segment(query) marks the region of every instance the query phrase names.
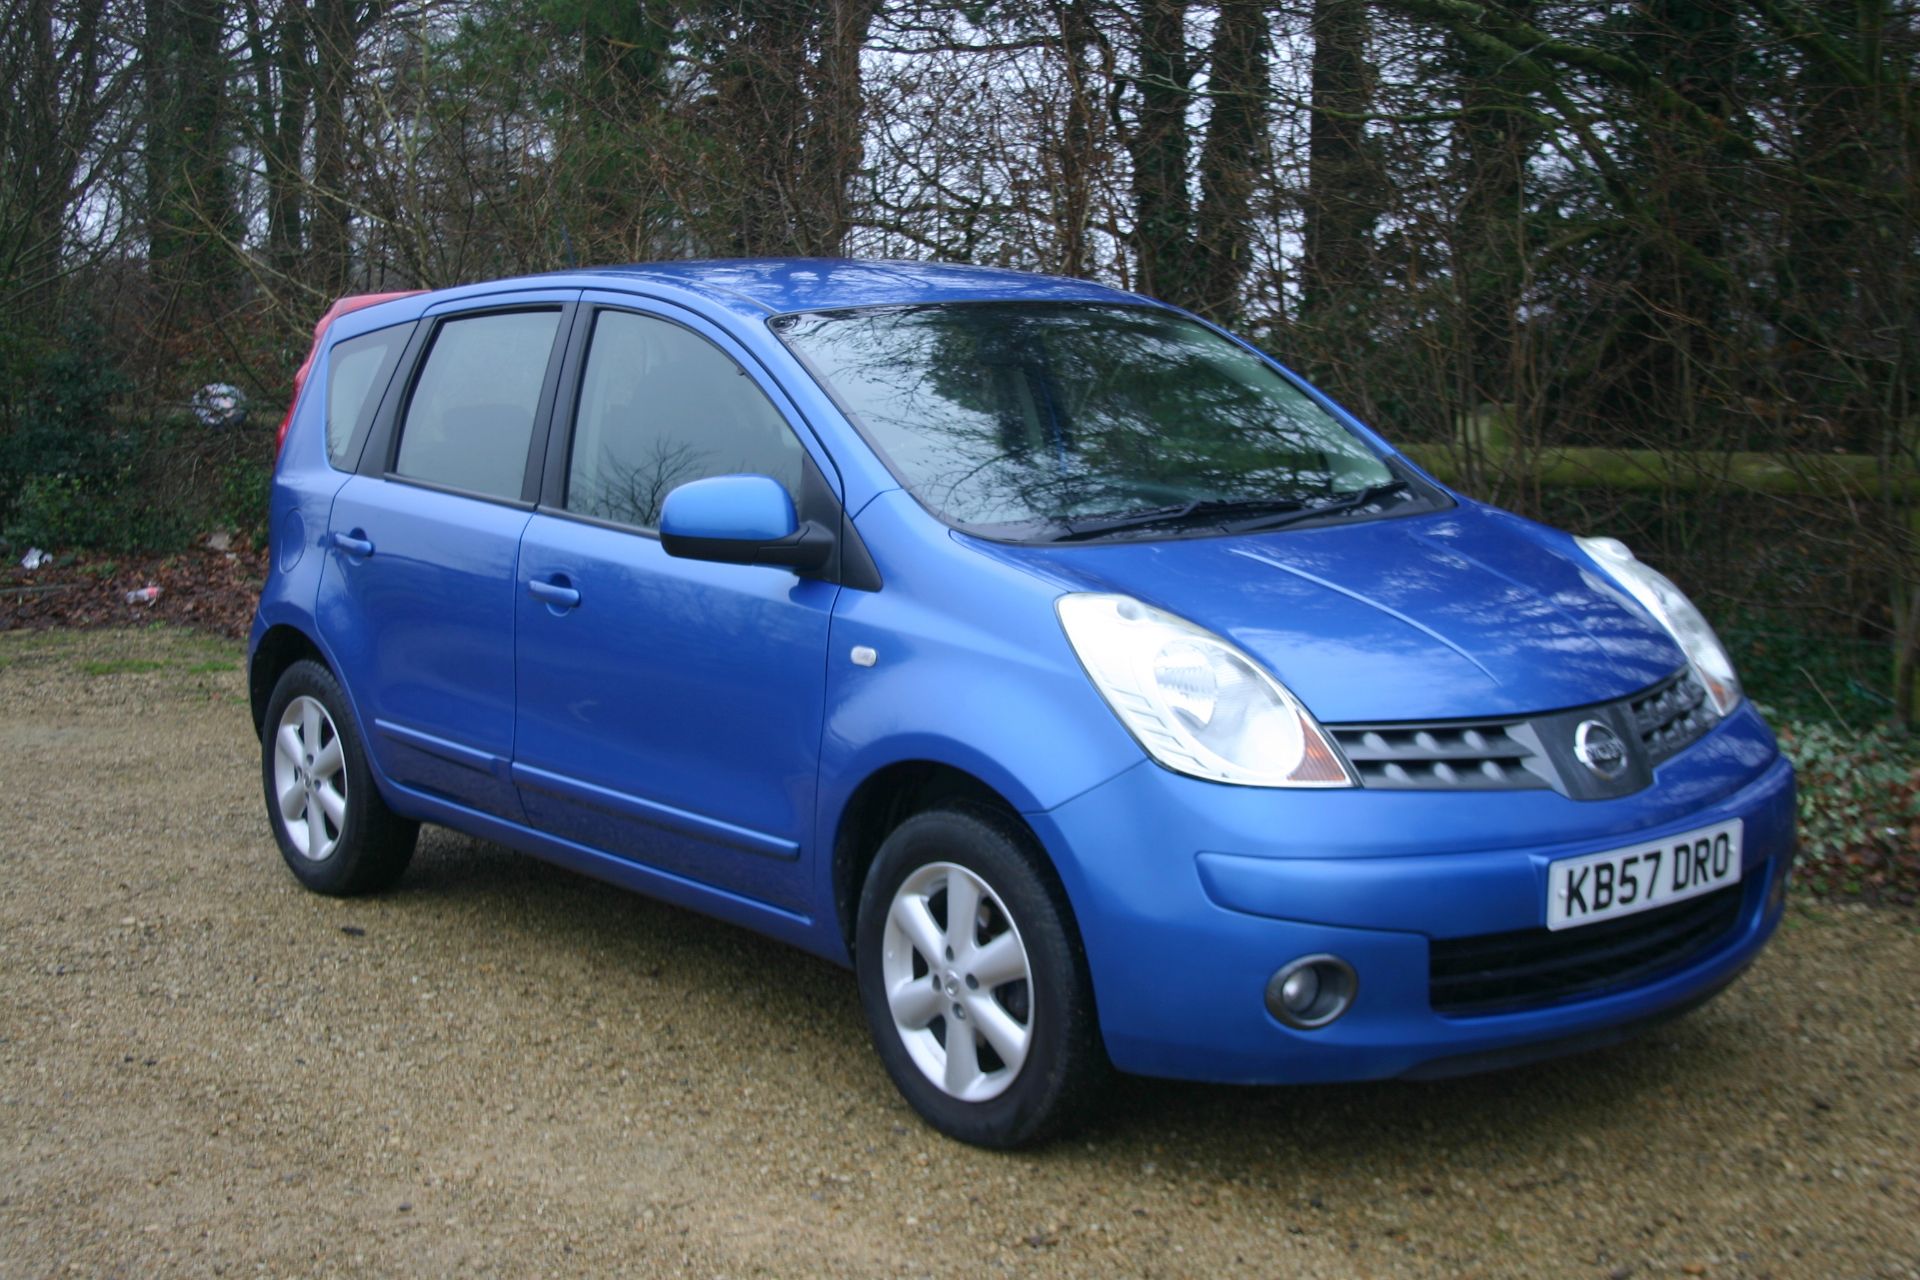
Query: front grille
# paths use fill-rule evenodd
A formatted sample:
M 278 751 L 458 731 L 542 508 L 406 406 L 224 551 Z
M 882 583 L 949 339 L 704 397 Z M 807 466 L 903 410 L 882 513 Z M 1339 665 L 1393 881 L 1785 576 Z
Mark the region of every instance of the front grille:
M 1477 789 L 1496 790 L 1550 787 L 1552 771 L 1526 733 L 1524 722 L 1479 722 L 1471 723 L 1333 726 L 1331 732 L 1365 787 L 1409 789 Z
M 1546 1005 L 1642 981 L 1689 963 L 1721 941 L 1739 919 L 1745 885 L 1736 883 L 1697 898 L 1637 914 L 1561 931 L 1540 928 L 1431 942 L 1430 956 L 1430 1004 L 1435 1013 L 1449 1015 L 1480 1015 Z
M 1364 787 L 1406 790 L 1511 790 L 1549 788 L 1579 800 L 1616 798 L 1651 784 L 1654 768 L 1700 739 L 1718 721 L 1704 688 L 1688 667 L 1644 690 L 1609 702 L 1515 718 L 1479 720 L 1383 722 L 1327 725 L 1328 730 Z M 1604 772 L 1585 762 L 1575 748 L 1585 725 L 1592 720 L 1613 733 L 1626 749 L 1626 768 Z
M 1689 668 L 1631 700 L 1628 713 L 1652 764 L 1658 764 L 1693 743 L 1711 727 L 1714 719 L 1706 705 L 1706 691 Z

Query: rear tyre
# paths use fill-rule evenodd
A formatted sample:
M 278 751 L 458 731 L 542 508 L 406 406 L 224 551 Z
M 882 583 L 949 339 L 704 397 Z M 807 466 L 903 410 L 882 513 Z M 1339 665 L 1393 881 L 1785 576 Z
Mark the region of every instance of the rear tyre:
M 350 896 L 388 889 L 404 873 L 417 842 L 418 823 L 394 815 L 378 792 L 351 707 L 334 675 L 318 662 L 301 659 L 283 672 L 268 703 L 262 737 L 262 777 L 269 820 L 286 864 L 307 889 L 335 896 Z
M 1028 833 L 1013 818 L 972 806 L 929 811 L 910 818 L 887 837 L 868 872 L 857 919 L 856 968 L 863 1007 L 877 1051 L 897 1087 L 923 1119 L 946 1135 L 985 1148 L 1010 1149 L 1038 1142 L 1068 1130 L 1098 1103 L 1110 1070 L 1102 1045 L 1083 949 L 1063 895 Z

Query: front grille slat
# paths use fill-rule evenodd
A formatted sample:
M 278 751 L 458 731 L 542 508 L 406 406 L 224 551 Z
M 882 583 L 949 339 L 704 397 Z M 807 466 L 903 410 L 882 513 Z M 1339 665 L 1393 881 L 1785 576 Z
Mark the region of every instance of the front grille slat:
M 1401 789 L 1530 789 L 1552 785 L 1535 747 L 1510 732 L 1521 723 L 1491 721 L 1441 724 L 1331 726 L 1331 731 L 1365 786 Z
M 1737 883 L 1696 898 L 1613 920 L 1557 932 L 1541 928 L 1431 942 L 1429 1002 L 1436 1013 L 1451 1015 L 1489 1014 L 1551 1004 L 1634 982 L 1688 963 L 1712 948 L 1733 928 L 1739 918 L 1745 886 Z
M 1629 711 L 1632 721 L 1651 760 L 1656 765 L 1680 751 L 1703 735 L 1714 723 L 1705 706 L 1707 699 L 1706 691 L 1690 668 L 1630 701 Z

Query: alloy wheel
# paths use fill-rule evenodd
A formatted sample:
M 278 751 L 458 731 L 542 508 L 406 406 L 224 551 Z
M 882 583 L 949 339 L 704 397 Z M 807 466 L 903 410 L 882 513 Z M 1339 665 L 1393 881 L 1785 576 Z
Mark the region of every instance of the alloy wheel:
M 945 1094 L 971 1103 L 992 1099 L 1012 1085 L 1026 1059 L 1034 1028 L 1033 986 L 1029 957 L 1013 919 L 992 887 L 965 867 L 943 862 L 920 867 L 901 884 L 890 903 L 882 943 L 882 975 L 895 1028 L 918 1069 Z
M 320 700 L 304 695 L 289 701 L 275 732 L 274 789 L 280 815 L 289 840 L 300 855 L 312 861 L 325 861 L 338 849 L 349 811 L 343 746 L 332 717 Z

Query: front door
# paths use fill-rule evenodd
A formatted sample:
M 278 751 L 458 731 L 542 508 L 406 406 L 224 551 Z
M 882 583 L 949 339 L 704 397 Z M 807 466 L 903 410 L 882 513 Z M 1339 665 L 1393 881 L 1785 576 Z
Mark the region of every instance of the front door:
M 689 315 L 608 305 L 583 313 L 573 384 L 569 447 L 552 451 L 548 466 L 564 468 L 564 484 L 550 483 L 520 542 L 517 611 L 517 714 L 513 776 L 530 823 L 554 835 L 700 883 L 788 909 L 802 910 L 810 895 L 802 851 L 810 836 L 823 712 L 826 644 L 837 586 L 777 568 L 695 562 L 666 556 L 656 532 L 661 504 L 670 488 L 705 476 L 734 473 L 772 474 L 799 500 L 810 469 L 816 488 L 822 477 L 786 417 L 791 407 L 752 372 L 752 360 L 709 325 Z

